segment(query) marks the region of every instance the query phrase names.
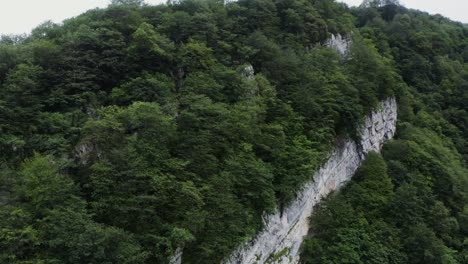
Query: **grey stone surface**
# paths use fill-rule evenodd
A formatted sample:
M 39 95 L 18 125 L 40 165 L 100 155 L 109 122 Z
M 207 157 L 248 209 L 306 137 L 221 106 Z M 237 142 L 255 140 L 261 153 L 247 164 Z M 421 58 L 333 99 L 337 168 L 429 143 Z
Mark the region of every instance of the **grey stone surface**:
M 338 35 L 333 35 L 325 42 L 325 46 L 329 47 L 336 50 L 337 51 L 342 55 L 347 55 L 349 48 L 351 44 L 351 40 L 347 37 L 342 36 L 341 34 L 336 34 Z
M 246 65 L 244 69 L 242 71 L 242 75 L 249 80 L 255 80 L 255 72 L 253 66 L 249 64 L 250 65 Z
M 364 125 L 360 129 L 360 143 L 349 140 L 338 146 L 331 152 L 328 160 L 315 174 L 312 181 L 306 184 L 294 202 L 281 212 L 277 212 L 264 217 L 264 229 L 251 241 L 241 246 L 227 259 L 223 263 L 228 264 L 299 263 L 300 246 L 309 229 L 309 218 L 315 205 L 324 197 L 332 191 L 340 188 L 349 180 L 364 159 L 366 154 L 371 151 L 379 151 L 386 140 L 391 139 L 394 135 L 396 129 L 397 111 L 397 106 L 395 98 L 389 98 L 381 103 L 380 107 L 366 117 Z
M 182 262 L 182 257 L 183 251 L 181 247 L 178 247 L 174 255 L 169 259 L 169 264 L 181 264 Z

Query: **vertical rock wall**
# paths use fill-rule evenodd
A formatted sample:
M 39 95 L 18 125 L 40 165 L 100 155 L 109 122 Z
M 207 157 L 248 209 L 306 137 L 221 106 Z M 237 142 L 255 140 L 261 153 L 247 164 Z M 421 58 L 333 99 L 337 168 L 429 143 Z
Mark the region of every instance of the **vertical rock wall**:
M 335 50 L 343 56 L 346 56 L 348 52 L 351 45 L 351 39 L 348 37 L 337 34 L 338 35 L 333 35 L 325 42 L 325 46 L 326 46 Z
M 315 174 L 312 181 L 306 184 L 294 202 L 281 212 L 277 212 L 264 218 L 264 229 L 253 240 L 238 248 L 224 263 L 229 264 L 293 263 L 299 263 L 300 246 L 309 229 L 309 218 L 315 205 L 324 197 L 332 191 L 340 188 L 349 180 L 364 159 L 366 154 L 371 151 L 379 152 L 385 141 L 393 137 L 396 129 L 397 107 L 395 98 L 390 98 L 380 103 L 382 104 L 366 118 L 365 122 L 359 133 L 361 141 L 359 143 L 349 140 L 338 146 L 330 154 L 330 158 Z
M 183 249 L 180 247 L 179 247 L 169 260 L 169 264 L 180 264 L 182 263 L 182 259 Z

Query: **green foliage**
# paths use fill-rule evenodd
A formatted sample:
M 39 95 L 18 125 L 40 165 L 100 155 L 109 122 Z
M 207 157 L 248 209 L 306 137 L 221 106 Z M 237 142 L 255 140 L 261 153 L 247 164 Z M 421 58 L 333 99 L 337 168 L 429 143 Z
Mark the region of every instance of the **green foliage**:
M 396 140 L 385 145 L 383 151 L 384 160 L 373 154 L 369 155 L 350 183 L 341 193 L 330 196 L 313 214 L 311 235 L 304 243 L 302 256 L 305 263 L 466 263 L 465 205 L 467 201 L 468 183 L 466 161 L 463 116 L 466 112 L 466 105 L 460 104 L 451 94 L 457 94 L 462 97 L 466 70 L 461 65 L 465 61 L 460 55 L 465 44 L 466 28 L 439 17 L 433 17 L 400 7 L 395 2 L 368 1 L 360 8 L 354 9 L 353 13 L 359 17 L 362 35 L 369 39 L 359 40 L 354 46 L 349 69 L 355 73 L 354 82 L 364 90 L 363 105 L 372 105 L 375 95 L 386 96 L 393 91 L 399 98 L 399 123 Z M 398 72 L 407 84 L 402 84 Z M 452 120 L 449 113 L 458 116 Z M 370 48 L 361 50 L 364 44 Z M 354 64 L 353 60 L 358 60 L 360 65 Z M 378 45 L 373 46 L 370 39 Z
M 347 189 L 330 200 L 317 211 L 317 236 L 304 243 L 305 262 L 341 263 L 462 262 L 468 259 L 466 236 L 468 228 L 466 167 L 468 149 L 467 80 L 467 28 L 442 18 L 407 10 L 394 1 L 371 1 L 368 8 L 350 9 L 343 4 L 330 0 L 298 1 L 244 0 L 233 2 L 205 0 L 168 1 L 165 5 L 149 6 L 138 0 L 115 0 L 107 8 L 91 10 L 60 25 L 49 22 L 42 23 L 27 37 L 1 37 L 0 45 L 0 263 L 165 263 L 177 248 L 184 248 L 183 263 L 218 263 L 240 244 L 252 238 L 263 227 L 262 215 L 287 205 L 320 165 L 337 137 L 357 137 L 356 130 L 363 117 L 382 99 L 394 95 L 398 97 L 400 124 L 397 140 L 384 147 L 385 163 L 377 154 L 371 154 Z M 332 34 L 341 34 L 353 42 L 345 57 L 323 45 Z
M 328 198 L 315 212 L 313 216 L 312 233 L 315 235 L 305 241 L 303 247 L 303 260 L 307 263 L 400 263 L 405 260 L 405 255 L 399 252 L 401 247 L 398 229 L 386 223 L 381 215 L 386 213 L 385 209 L 393 196 L 393 188 L 384 160 L 377 153 L 370 153 L 357 172 L 352 182 L 340 193 Z
M 131 59 L 132 63 L 141 65 L 144 70 L 152 70 L 164 68 L 173 58 L 174 45 L 165 37 L 157 33 L 152 25 L 145 22 L 144 21 L 131 36 L 132 41 L 128 48 L 128 52 Z
M 19 196 L 28 201 L 28 205 L 32 207 L 32 211 L 40 215 L 48 210 L 65 203 L 75 204 L 73 193 L 74 186 L 72 180 L 62 175 L 57 173 L 59 169 L 58 164 L 53 164 L 48 158 L 35 154 L 34 158 L 26 160 L 20 174 L 20 186 L 18 190 Z
M 143 251 L 140 245 L 127 233 L 121 230 L 94 222 L 91 217 L 86 211 L 86 203 L 77 195 L 78 191 L 73 182 L 66 174 L 60 173 L 59 162 L 35 153 L 34 157 L 25 161 L 18 175 L 19 179 L 17 185 L 12 191 L 17 200 L 1 205 L 2 211 L 0 218 L 2 223 L 1 242 L 2 252 L 0 259 L 5 262 L 26 263 L 36 262 L 43 263 L 75 263 L 79 262 L 100 263 L 144 263 L 147 254 Z
M 139 6 L 143 4 L 145 2 L 142 0 L 112 0 L 111 3 L 113 5 L 134 5 Z

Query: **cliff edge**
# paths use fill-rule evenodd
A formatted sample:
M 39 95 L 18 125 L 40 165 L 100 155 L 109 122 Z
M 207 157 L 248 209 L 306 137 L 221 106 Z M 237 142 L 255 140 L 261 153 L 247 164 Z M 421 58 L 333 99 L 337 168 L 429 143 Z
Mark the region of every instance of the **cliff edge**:
M 367 153 L 371 151 L 379 152 L 384 143 L 389 139 L 393 138 L 396 129 L 397 113 L 397 106 L 395 98 L 390 98 L 380 103 L 379 107 L 366 117 L 365 121 L 359 132 L 360 142 L 349 140 L 338 146 L 330 153 L 330 158 L 315 174 L 312 181 L 306 184 L 296 199 L 282 212 L 278 211 L 264 218 L 264 229 L 254 239 L 238 248 L 224 263 L 229 264 L 291 263 L 298 263 L 301 244 L 309 229 L 309 218 L 315 205 L 332 191 L 337 190 L 349 181 L 364 159 Z

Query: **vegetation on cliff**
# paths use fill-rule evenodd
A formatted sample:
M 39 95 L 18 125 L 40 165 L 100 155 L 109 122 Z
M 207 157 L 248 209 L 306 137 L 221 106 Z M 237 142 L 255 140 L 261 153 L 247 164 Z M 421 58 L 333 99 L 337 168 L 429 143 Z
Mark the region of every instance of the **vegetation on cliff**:
M 440 244 L 451 250 L 461 250 L 457 236 L 465 232 L 463 206 L 465 194 L 461 180 L 467 155 L 466 62 L 468 56 L 466 28 L 441 17 L 434 17 L 400 8 L 374 7 L 352 10 L 331 0 L 243 0 L 227 3 L 215 0 L 184 0 L 157 6 L 146 6 L 135 0 L 119 0 L 104 9 L 91 10 L 60 25 L 45 22 L 26 37 L 2 36 L 0 45 L 0 263 L 165 263 L 178 247 L 184 247 L 183 263 L 217 263 L 261 228 L 261 215 L 292 200 L 300 186 L 311 177 L 338 136 L 354 135 L 361 118 L 382 99 L 392 95 L 398 96 L 402 115 L 401 144 L 420 149 L 429 170 L 420 174 L 427 178 L 428 192 L 435 195 L 441 212 L 457 220 L 459 227 L 452 237 L 456 245 Z M 348 35 L 354 41 L 346 59 L 323 45 L 332 34 Z M 397 183 L 389 171 L 388 192 L 378 195 L 374 215 L 399 186 L 412 186 L 403 174 Z M 394 159 L 388 146 L 388 162 L 393 159 L 410 172 L 419 168 L 406 165 L 403 154 Z M 422 232 L 433 232 L 435 238 L 447 243 L 430 225 L 419 222 Z M 440 157 L 454 157 L 453 163 L 433 165 Z M 431 138 L 423 142 L 409 143 L 419 133 Z M 253 77 L 248 69 L 251 64 L 256 73 Z
M 467 158 L 468 68 L 466 63 L 468 58 L 468 29 L 460 24 L 452 22 L 442 17 L 409 10 L 397 5 L 385 5 L 380 7 L 352 9 L 360 34 L 374 42 L 380 53 L 390 59 L 407 86 L 405 94 L 401 95 L 397 138 L 383 148 L 383 158 L 376 154 L 371 154 L 354 177 L 351 183 L 341 193 L 332 195 L 318 207 L 312 218 L 311 235 L 303 245 L 303 263 L 468 263 L 468 171 L 466 166 Z

